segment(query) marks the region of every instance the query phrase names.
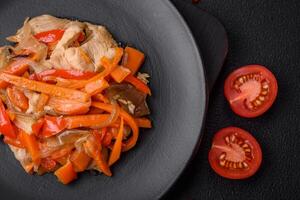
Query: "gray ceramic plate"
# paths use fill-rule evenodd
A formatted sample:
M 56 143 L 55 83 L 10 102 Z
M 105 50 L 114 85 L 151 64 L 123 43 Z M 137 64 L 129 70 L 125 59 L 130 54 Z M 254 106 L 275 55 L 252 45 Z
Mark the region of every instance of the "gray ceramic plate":
M 52 199 L 76 200 L 91 199 L 114 199 L 131 200 L 156 199 L 166 192 L 179 176 L 189 161 L 199 141 L 204 118 L 207 98 L 204 73 L 201 59 L 192 35 L 181 17 L 168 0 L 153 0 L 149 1 L 135 0 L 128 0 L 124 1 L 116 0 L 28 0 L 24 1 L 16 0 L 1 0 L 0 5 L 0 19 L 1 45 L 5 44 L 5 37 L 15 32 L 27 16 L 35 16 L 47 13 L 57 16 L 77 19 L 107 26 L 117 40 L 125 41 L 145 52 L 147 59 L 142 71 L 148 72 L 152 76 L 150 85 L 153 90 L 153 96 L 149 99 L 154 127 L 153 129 L 141 132 L 138 144 L 133 150 L 124 155 L 120 161 L 113 168 L 114 177 L 110 178 L 101 175 L 97 176 L 92 176 L 87 173 L 81 174 L 78 180 L 67 186 L 58 183 L 54 175 L 50 174 L 42 176 L 30 176 L 25 173 L 8 148 L 0 142 L 0 190 L 2 199 L 9 199 L 14 197 L 18 199 L 41 199 L 45 200 Z

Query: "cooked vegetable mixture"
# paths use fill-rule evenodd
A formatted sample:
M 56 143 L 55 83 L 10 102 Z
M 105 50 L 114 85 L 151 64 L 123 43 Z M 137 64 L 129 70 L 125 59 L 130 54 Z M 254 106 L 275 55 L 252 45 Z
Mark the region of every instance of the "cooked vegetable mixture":
M 123 152 L 130 150 L 135 146 L 139 135 L 139 128 L 151 128 L 151 121 L 144 116 L 151 114 L 146 102 L 147 95 L 151 95 L 151 91 L 147 84 L 150 75 L 138 72 L 145 58 L 143 53 L 133 47 L 120 48 L 105 27 L 84 22 L 61 19 L 48 15 L 43 15 L 30 19 L 26 19 L 22 28 L 17 31 L 16 35 L 6 38 L 16 45 L 0 47 L 0 132 L 3 136 L 3 140 L 10 148 L 27 173 L 36 173 L 40 175 L 52 171 L 63 184 L 67 184 L 77 178 L 77 173 L 87 170 L 97 170 L 108 176 L 113 176 L 110 167 L 119 160 Z

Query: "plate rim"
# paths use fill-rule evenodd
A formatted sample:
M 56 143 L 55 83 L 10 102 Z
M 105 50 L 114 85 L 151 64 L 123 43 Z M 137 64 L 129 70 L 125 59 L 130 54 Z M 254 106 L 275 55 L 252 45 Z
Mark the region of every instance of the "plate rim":
M 193 150 L 191 154 L 185 163 L 183 168 L 179 169 L 179 173 L 177 173 L 167 186 L 163 189 L 161 189 L 160 194 L 158 194 L 156 199 L 160 199 L 164 197 L 171 189 L 172 187 L 178 180 L 186 169 L 189 163 L 190 163 L 197 152 L 199 148 L 203 134 L 204 124 L 206 119 L 206 115 L 208 104 L 209 97 L 208 92 L 206 76 L 204 65 L 201 54 L 200 49 L 197 44 L 194 36 L 193 35 L 191 30 L 187 24 L 187 23 L 183 17 L 172 2 L 169 0 L 163 1 L 166 5 L 177 18 L 183 27 L 188 37 L 191 41 L 192 47 L 193 47 L 195 51 L 194 52 L 197 56 L 195 57 L 197 57 L 196 61 L 202 65 L 198 66 L 202 73 L 202 83 L 204 87 L 203 95 L 204 109 L 202 115 L 202 120 L 199 124 L 199 133 L 197 137 L 197 140 L 193 148 Z

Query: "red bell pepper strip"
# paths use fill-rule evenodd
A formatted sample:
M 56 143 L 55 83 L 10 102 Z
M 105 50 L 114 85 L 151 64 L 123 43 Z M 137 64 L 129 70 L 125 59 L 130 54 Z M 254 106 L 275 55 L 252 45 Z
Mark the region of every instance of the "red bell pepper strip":
M 45 116 L 44 121 L 43 130 L 42 128 L 41 136 L 44 137 L 49 137 L 54 135 L 60 132 L 66 128 L 67 124 L 66 120 L 62 117 L 57 117 Z
M 14 129 L 8 116 L 4 106 L 2 102 L 2 100 L 0 100 L 0 133 L 1 133 L 6 136 L 12 138 L 16 138 L 16 134 Z
M 39 134 L 43 127 L 45 120 L 44 122 L 44 118 L 40 118 L 37 122 L 32 125 L 32 133 L 36 135 L 37 136 L 39 136 Z
M 47 44 L 59 41 L 62 37 L 64 33 L 64 30 L 58 29 L 54 30 L 52 30 L 39 33 L 33 36 L 37 39 L 37 40 L 46 44 Z
M 29 63 L 30 61 L 26 58 L 22 59 L 19 59 L 12 62 L 2 71 L 9 74 L 17 75 L 19 76 L 25 73 L 29 68 L 28 62 Z M 9 84 L 6 82 L 2 80 L 0 80 L 0 88 L 6 88 Z
M 4 143 L 20 148 L 25 148 L 25 147 L 20 138 L 20 133 L 17 137 L 17 138 L 14 139 L 6 136 L 4 136 L 4 140 L 3 138 Z

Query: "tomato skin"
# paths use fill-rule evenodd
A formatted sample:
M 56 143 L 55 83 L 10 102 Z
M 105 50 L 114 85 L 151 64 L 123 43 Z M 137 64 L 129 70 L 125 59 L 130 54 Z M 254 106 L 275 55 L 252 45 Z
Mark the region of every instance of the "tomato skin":
M 262 152 L 259 144 L 253 136 L 248 132 L 240 128 L 236 127 L 228 127 L 220 130 L 214 135 L 212 146 L 208 156 L 209 162 L 212 169 L 219 175 L 225 178 L 232 179 L 243 179 L 248 178 L 255 174 L 259 168 L 261 164 L 262 160 Z M 228 148 L 224 138 L 229 135 L 235 133 L 236 133 L 236 136 L 243 139 L 245 143 L 250 146 L 253 157 L 250 161 L 245 159 L 246 164 L 248 164 L 248 168 L 235 169 L 222 167 L 219 163 L 220 161 L 219 159 L 221 154 L 223 153 L 225 148 Z M 230 154 L 230 151 L 225 153 Z
M 248 118 L 252 118 L 257 117 L 265 113 L 271 107 L 275 100 L 277 96 L 278 90 L 278 86 L 277 81 L 273 73 L 266 68 L 266 67 L 259 65 L 248 65 L 239 68 L 231 73 L 227 78 L 224 85 L 224 92 L 225 96 L 228 101 L 231 108 L 236 114 L 242 117 Z M 253 74 L 256 73 L 261 75 L 261 76 L 265 78 L 268 83 L 269 89 L 268 93 L 266 97 L 267 100 L 263 102 L 264 103 L 255 110 L 251 110 L 246 107 L 244 103 L 245 98 L 241 98 L 240 100 L 232 102 L 232 98 L 233 99 L 239 95 L 239 93 L 235 90 L 234 86 L 234 82 L 237 78 L 247 74 Z

